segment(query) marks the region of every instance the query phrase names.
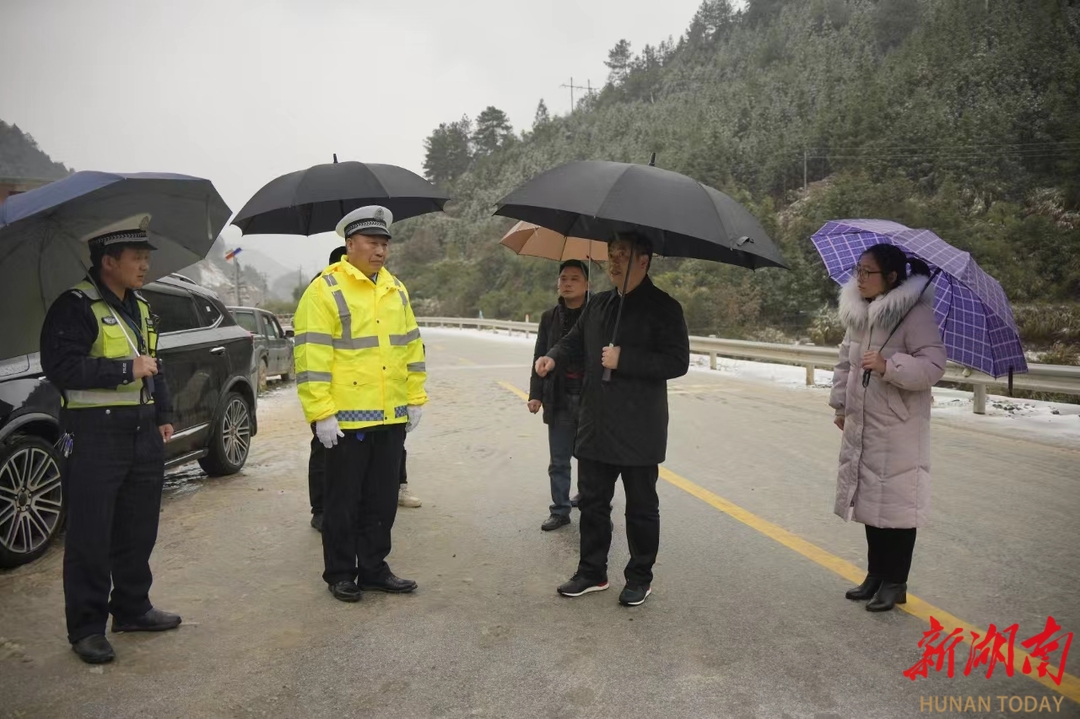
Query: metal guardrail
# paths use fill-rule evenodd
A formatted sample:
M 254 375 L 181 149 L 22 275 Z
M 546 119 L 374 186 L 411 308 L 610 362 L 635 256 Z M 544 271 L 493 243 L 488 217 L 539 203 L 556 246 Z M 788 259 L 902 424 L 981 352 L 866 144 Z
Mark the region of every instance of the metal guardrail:
M 691 353 L 709 355 L 711 369 L 717 369 L 717 357 L 726 357 L 798 365 L 806 368 L 806 382 L 809 387 L 814 384 L 815 369 L 833 369 L 838 359 L 838 347 L 806 345 L 790 345 L 690 336 Z M 1014 375 L 1013 389 L 1061 394 L 1080 397 L 1080 367 L 1059 365 L 1029 364 L 1029 373 Z M 976 414 L 985 414 L 989 387 L 1007 387 L 1007 382 L 950 362 L 942 382 L 972 386 L 974 396 L 973 409 Z M 468 318 L 418 317 L 417 322 L 422 326 L 444 326 L 466 328 L 507 330 L 510 334 L 521 331 L 526 337 L 539 331 L 537 323 Z

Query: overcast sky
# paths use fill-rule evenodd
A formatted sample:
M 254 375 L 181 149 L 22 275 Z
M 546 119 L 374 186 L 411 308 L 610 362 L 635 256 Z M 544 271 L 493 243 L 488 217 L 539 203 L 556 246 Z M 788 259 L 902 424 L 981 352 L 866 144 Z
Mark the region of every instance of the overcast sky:
M 257 189 L 275 176 L 333 159 L 391 163 L 422 173 L 423 140 L 437 125 L 494 105 L 507 112 L 517 132 L 531 124 L 538 100 L 543 97 L 552 113 L 565 114 L 571 106 L 567 83 L 603 85 L 607 52 L 621 37 L 631 41 L 634 51 L 684 32 L 701 0 L 547 0 L 386 0 L 0 0 L 0 41 L 4 65 L 0 81 L 0 118 L 32 135 L 47 154 L 74 169 L 177 172 L 210 178 L 235 213 Z M 333 234 L 312 238 L 243 238 L 232 228 L 236 244 L 266 251 L 287 266 L 318 266 L 336 243 Z

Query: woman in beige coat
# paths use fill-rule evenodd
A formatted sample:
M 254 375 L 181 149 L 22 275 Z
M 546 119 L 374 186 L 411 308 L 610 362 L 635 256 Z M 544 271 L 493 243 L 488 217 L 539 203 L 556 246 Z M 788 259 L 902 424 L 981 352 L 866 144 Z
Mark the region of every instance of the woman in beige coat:
M 946 352 L 933 310 L 933 295 L 928 268 L 921 260 L 907 258 L 902 250 L 892 245 L 880 244 L 869 248 L 860 258 L 855 274 L 842 290 L 839 304 L 840 318 L 847 331 L 834 372 L 830 404 L 836 411 L 835 423 L 843 432 L 834 512 L 849 522 L 850 518 L 865 525 L 868 548 L 868 574 L 863 583 L 845 594 L 851 600 L 869 600 L 868 611 L 886 611 L 906 601 L 906 591 L 917 527 L 925 525 L 930 505 L 930 438 L 931 388 L 945 375 Z

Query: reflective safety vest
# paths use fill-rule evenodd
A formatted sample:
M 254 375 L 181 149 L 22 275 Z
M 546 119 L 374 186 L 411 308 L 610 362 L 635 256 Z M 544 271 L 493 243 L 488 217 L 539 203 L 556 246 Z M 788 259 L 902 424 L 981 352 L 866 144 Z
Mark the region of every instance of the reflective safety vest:
M 137 356 L 130 345 L 141 346 L 133 329 L 118 313 L 113 311 L 91 282 L 85 280 L 71 290 L 91 301 L 92 311 L 97 321 L 98 333 L 90 351 L 89 357 L 119 360 L 133 360 Z M 112 388 L 63 390 L 65 408 L 72 409 L 138 405 L 142 403 L 144 383 L 141 378 Z M 150 307 L 147 301 L 136 293 L 140 316 L 142 346 L 147 347 L 150 355 L 156 357 L 158 335 L 150 318 Z M 147 403 L 152 403 L 152 398 L 147 398 Z
M 297 389 L 308 423 L 336 415 L 341 429 L 359 429 L 386 424 L 402 424 L 407 422 L 406 406 L 426 404 L 424 348 L 406 289 L 388 270 L 380 269 L 375 282 L 345 260 L 329 267 L 309 285 L 300 301 L 294 316 L 294 353 Z

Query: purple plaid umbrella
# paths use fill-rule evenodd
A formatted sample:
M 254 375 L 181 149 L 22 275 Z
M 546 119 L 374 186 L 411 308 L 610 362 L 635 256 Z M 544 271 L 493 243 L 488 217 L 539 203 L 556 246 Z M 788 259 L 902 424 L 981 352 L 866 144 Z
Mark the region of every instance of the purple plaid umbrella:
M 842 285 L 851 277 L 859 258 L 867 248 L 880 243 L 892 244 L 927 263 L 934 276 L 935 298 L 934 309 L 943 337 L 949 359 L 997 378 L 1006 374 L 1025 373 L 1028 369 L 1010 305 L 1000 284 L 979 267 L 969 253 L 954 248 L 929 230 L 909 228 L 895 222 L 872 219 L 846 219 L 827 222 L 811 239 L 823 260 L 831 278 Z

